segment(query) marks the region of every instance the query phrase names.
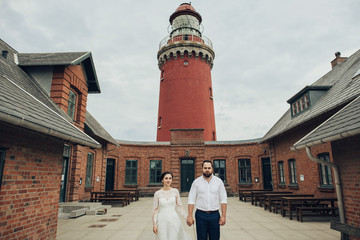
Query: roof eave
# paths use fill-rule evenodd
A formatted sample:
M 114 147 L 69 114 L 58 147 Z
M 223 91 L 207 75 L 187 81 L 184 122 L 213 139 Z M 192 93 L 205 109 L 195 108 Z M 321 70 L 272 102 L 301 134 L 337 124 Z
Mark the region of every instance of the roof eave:
M 92 141 L 87 141 L 68 134 L 63 133 L 55 130 L 35 123 L 19 117 L 7 114 L 0 114 L 0 120 L 10 124 L 13 125 L 21 127 L 34 131 L 41 133 L 64 140 L 82 145 L 95 148 L 101 148 L 101 144 L 94 140 Z

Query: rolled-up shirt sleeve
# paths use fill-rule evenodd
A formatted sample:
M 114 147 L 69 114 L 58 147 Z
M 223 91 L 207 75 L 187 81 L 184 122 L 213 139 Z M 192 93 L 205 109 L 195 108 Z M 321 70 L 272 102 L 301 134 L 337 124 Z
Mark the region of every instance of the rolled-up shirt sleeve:
M 195 204 L 197 191 L 196 190 L 196 181 L 194 181 L 191 186 L 188 197 L 188 204 Z
M 220 191 L 220 203 L 223 204 L 227 204 L 227 193 L 224 185 L 222 181 L 221 180 Z

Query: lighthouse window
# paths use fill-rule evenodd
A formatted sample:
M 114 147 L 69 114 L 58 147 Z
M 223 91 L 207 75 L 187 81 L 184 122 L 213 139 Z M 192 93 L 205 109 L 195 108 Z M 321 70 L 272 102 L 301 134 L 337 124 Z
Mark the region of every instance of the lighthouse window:
M 162 117 L 159 117 L 158 123 L 158 127 L 160 130 L 162 123 Z
M 209 88 L 210 99 L 213 99 L 212 88 Z
M 184 61 L 184 66 L 187 66 L 188 65 L 188 61 Z

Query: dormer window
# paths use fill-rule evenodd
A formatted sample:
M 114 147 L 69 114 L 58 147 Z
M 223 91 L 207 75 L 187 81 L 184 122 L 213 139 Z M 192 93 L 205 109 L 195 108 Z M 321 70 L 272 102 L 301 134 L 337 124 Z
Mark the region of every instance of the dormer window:
M 76 95 L 73 91 L 70 90 L 69 92 L 68 109 L 68 115 L 74 120 L 75 120 L 76 100 L 77 96 Z
M 286 102 L 290 103 L 292 117 L 294 117 L 307 110 L 308 109 L 318 101 L 327 91 L 330 87 L 328 86 L 307 86 Z

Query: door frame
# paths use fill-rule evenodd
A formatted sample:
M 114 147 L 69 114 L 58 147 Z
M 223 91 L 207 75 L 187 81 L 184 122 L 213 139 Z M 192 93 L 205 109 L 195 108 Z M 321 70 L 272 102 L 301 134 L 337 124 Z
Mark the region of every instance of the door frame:
M 192 162 L 192 168 L 193 174 L 192 179 L 193 177 L 192 181 L 196 180 L 195 179 L 195 159 L 193 158 L 180 158 L 180 188 L 181 192 L 185 192 L 190 191 L 190 187 L 188 190 L 183 188 L 184 187 L 182 183 L 183 183 L 183 175 L 184 177 L 183 172 L 184 174 L 183 168 L 183 164 L 182 162 L 186 160 L 191 160 Z M 191 164 L 186 164 L 189 165 Z M 190 186 L 191 188 L 191 185 Z
M 272 167 L 271 162 L 271 158 L 269 157 L 264 157 L 262 158 L 261 159 L 261 167 L 263 183 L 263 189 L 265 189 L 265 184 L 266 182 L 264 181 L 270 180 L 269 184 L 268 185 L 272 187 L 269 190 L 271 189 L 272 190 L 274 189 L 273 184 Z M 270 179 L 265 179 L 264 168 L 264 161 L 267 160 L 268 160 L 269 164 L 268 163 L 270 175 Z
M 109 157 L 111 158 L 106 158 L 106 164 L 105 179 L 105 183 L 104 190 L 107 191 L 107 184 L 108 178 L 107 180 L 108 172 L 108 161 L 111 160 L 113 161 L 113 181 L 112 185 L 113 189 L 112 189 L 113 191 L 115 187 L 115 183 L 116 167 L 116 160 L 117 159 Z

